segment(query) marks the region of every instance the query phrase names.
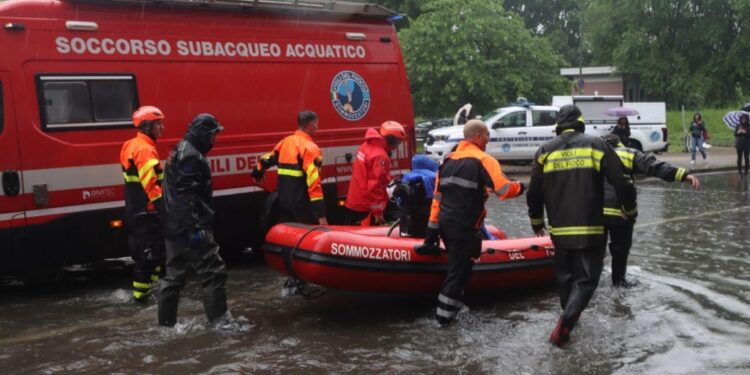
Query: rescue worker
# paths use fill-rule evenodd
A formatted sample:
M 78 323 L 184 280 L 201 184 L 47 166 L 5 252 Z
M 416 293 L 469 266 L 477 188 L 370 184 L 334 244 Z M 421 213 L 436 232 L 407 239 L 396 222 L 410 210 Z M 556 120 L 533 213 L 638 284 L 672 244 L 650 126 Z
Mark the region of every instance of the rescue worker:
M 311 111 L 303 111 L 298 114 L 298 130 L 286 137 L 277 144 L 271 152 L 262 156 L 257 166 L 251 173 L 252 177 L 258 182 L 262 181 L 265 171 L 274 166 L 278 166 L 278 202 L 280 211 L 280 221 L 327 225 L 321 171 L 323 156 L 318 146 L 313 142 L 312 137 L 317 133 L 319 121 L 317 114 Z
M 613 286 L 620 287 L 628 287 L 632 285 L 626 278 L 627 262 L 632 242 L 634 220 L 628 220 L 624 218 L 620 203 L 611 184 L 605 181 L 604 189 L 604 215 L 605 229 L 610 239 L 609 248 L 612 258 L 611 266 L 612 270 L 611 278 Z M 625 147 L 620 138 L 613 132 L 603 137 L 606 142 L 614 148 L 622 163 L 627 178 L 634 184 L 634 173 L 644 174 L 670 182 L 674 181 L 687 182 L 694 188 L 700 189 L 700 181 L 683 168 L 676 167 L 666 162 L 660 161 L 650 153 L 645 153 L 636 149 Z
M 162 198 L 162 187 L 163 173 L 155 143 L 164 129 L 164 116 L 162 111 L 152 106 L 142 106 L 132 114 L 133 123 L 137 130 L 136 136 L 124 143 L 120 153 L 120 161 L 125 182 L 125 223 L 129 234 L 128 245 L 134 263 L 134 274 L 132 296 L 137 301 L 145 301 L 150 293 L 152 284 L 157 282 L 163 273 L 164 253 L 164 240 L 160 216 L 164 216 L 164 202 Z
M 438 168 L 438 164 L 427 156 L 419 154 L 413 157 L 411 161 L 412 165 L 412 170 L 401 178 L 400 184 L 396 188 L 393 193 L 400 211 L 400 235 L 403 237 L 424 237 L 429 216 L 431 202 L 433 197 L 436 175 Z
M 358 149 L 353 165 L 352 175 L 345 204 L 346 209 L 346 225 L 361 225 L 365 226 L 382 224 L 384 220 L 383 216 L 388 200 L 387 186 L 391 181 L 390 166 L 391 162 L 390 155 L 401 143 L 405 138 L 405 131 L 402 125 L 395 121 L 386 121 L 380 125 L 380 129 L 370 128 L 365 133 L 365 141 Z
M 204 309 L 210 323 L 228 319 L 225 285 L 227 275 L 224 262 L 219 253 L 219 245 L 214 241 L 213 230 L 215 215 L 213 204 L 213 193 L 210 166 L 206 155 L 215 143 L 217 134 L 224 129 L 211 114 L 204 113 L 197 116 L 192 120 L 184 137 L 173 149 L 165 166 L 165 176 L 164 193 L 166 208 L 165 232 L 167 256 L 166 275 L 161 281 L 158 308 L 158 321 L 160 325 L 172 327 L 176 323 L 180 291 L 184 287 L 188 273 L 193 272 L 202 278 L 202 297 Z
M 536 153 L 533 163 L 527 201 L 532 228 L 538 236 L 545 236 L 544 210 L 546 206 L 550 235 L 555 248 L 555 262 L 557 286 L 563 312 L 549 339 L 552 344 L 560 346 L 567 342 L 571 331 L 596 290 L 602 270 L 606 238 L 603 215 L 604 201 L 604 177 L 611 183 L 619 200 L 623 205 L 623 212 L 631 221 L 637 214 L 634 186 L 625 178 L 620 161 L 613 149 L 600 138 L 583 134 L 585 130 L 584 120 L 579 109 L 573 105 L 566 105 L 559 109 L 556 128 L 557 137 L 543 144 Z
M 523 194 L 524 187 L 522 183 L 509 180 L 504 174 L 498 161 L 484 152 L 489 139 L 489 132 L 482 120 L 472 119 L 466 123 L 463 130 L 464 138 L 455 151 L 448 154 L 439 170 L 423 248 L 437 248 L 441 236 L 444 241 L 448 256 L 448 269 L 438 299 L 436 317 L 439 324 L 444 325 L 452 322 L 463 305 L 462 300 L 464 289 L 470 278 L 473 266 L 472 258 L 478 258 L 481 252 L 482 236 L 480 229 L 486 214 L 484 205 L 491 191 L 501 200 L 517 197 Z

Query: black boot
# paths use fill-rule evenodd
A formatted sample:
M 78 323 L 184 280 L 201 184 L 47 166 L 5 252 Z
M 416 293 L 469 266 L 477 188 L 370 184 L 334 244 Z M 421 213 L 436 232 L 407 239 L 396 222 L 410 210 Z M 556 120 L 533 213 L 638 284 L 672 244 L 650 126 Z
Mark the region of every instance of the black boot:
M 172 327 L 176 324 L 179 298 L 179 294 L 175 293 L 165 292 L 163 289 L 160 293 L 158 303 L 158 321 L 160 326 Z
M 227 311 L 226 293 L 225 288 L 222 286 L 211 290 L 204 290 L 203 301 L 204 309 L 209 322 L 214 322 L 218 319 L 224 316 Z

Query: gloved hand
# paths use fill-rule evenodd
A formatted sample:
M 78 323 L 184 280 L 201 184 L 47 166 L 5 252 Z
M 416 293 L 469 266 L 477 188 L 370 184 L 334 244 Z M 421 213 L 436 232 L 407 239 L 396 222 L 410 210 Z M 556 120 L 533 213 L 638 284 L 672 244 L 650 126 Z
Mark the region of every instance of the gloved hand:
M 441 250 L 439 246 L 439 234 L 437 230 L 427 227 L 425 234 L 425 238 L 423 244 L 413 246 L 415 251 L 419 255 L 441 255 Z
M 264 178 L 264 171 L 263 171 L 256 168 L 252 170 L 250 174 L 253 178 L 256 183 L 262 182 Z
M 439 246 L 439 233 L 437 229 L 427 227 L 425 233 L 424 245 L 430 245 Z
M 198 230 L 191 235 L 189 244 L 190 248 L 197 249 L 201 248 L 204 238 L 204 234 L 202 230 Z
M 520 187 L 519 196 L 523 195 L 526 189 L 525 183 L 518 181 L 518 183 Z

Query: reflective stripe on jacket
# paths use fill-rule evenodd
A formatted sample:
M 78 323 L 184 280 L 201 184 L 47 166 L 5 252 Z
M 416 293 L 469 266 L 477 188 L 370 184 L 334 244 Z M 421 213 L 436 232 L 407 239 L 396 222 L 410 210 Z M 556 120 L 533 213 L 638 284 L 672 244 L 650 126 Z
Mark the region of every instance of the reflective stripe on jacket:
M 138 132 L 136 136 L 123 144 L 120 155 L 120 161 L 125 182 L 125 194 L 126 218 L 131 218 L 137 214 L 155 210 L 153 202 L 162 197 L 162 182 L 164 175 L 160 163 L 155 141 L 146 134 Z
M 298 129 L 293 134 L 286 137 L 275 146 L 272 152 L 262 156 L 257 168 L 262 171 L 277 165 L 279 202 L 282 208 L 288 210 L 311 209 L 316 219 L 320 218 L 325 216 L 324 201 L 321 171 L 323 156 L 319 148 L 308 134 Z
M 624 176 L 622 166 L 616 153 L 604 140 L 569 129 L 540 147 L 534 158 L 527 198 L 531 223 L 535 231 L 544 228 L 544 211 L 546 206 L 549 225 L 549 232 L 555 246 L 564 249 L 584 249 L 602 245 L 605 241 L 603 212 L 604 202 L 604 178 L 610 181 L 617 195 L 624 204 L 624 209 L 631 215 L 635 216 L 637 212 L 634 187 Z
M 391 180 L 390 168 L 391 160 L 387 153 L 385 140 L 374 127 L 366 130 L 365 141 L 359 148 L 353 163 L 352 176 L 348 190 L 345 206 L 355 211 L 372 213 L 377 216 L 382 215 L 388 201 L 387 186 Z
M 464 140 L 460 142 L 456 150 L 447 155 L 438 172 L 428 226 L 435 229 L 439 226 L 449 225 L 462 228 L 478 230 L 482 225 L 486 212 L 484 205 L 491 191 L 501 200 L 518 196 L 521 192 L 521 186 L 518 182 L 509 180 L 504 174 L 498 161 L 487 154 L 472 142 Z
M 676 181 L 680 182 L 685 180 L 689 174 L 686 169 L 676 167 L 666 162 L 658 160 L 656 157 L 649 153 L 645 153 L 636 149 L 626 147 L 621 143 L 614 149 L 622 164 L 626 176 L 631 183 L 635 184 L 634 174 L 643 174 L 670 182 Z M 608 224 L 622 224 L 627 220 L 623 217 L 622 206 L 615 193 L 615 190 L 609 182 L 605 180 L 604 184 L 604 208 L 605 222 Z

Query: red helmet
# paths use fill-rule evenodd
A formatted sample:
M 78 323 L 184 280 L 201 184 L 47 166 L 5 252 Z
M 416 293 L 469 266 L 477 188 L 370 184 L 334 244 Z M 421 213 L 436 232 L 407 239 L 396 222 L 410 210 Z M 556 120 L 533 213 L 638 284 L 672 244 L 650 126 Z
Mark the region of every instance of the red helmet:
M 163 112 L 159 109 L 153 106 L 142 106 L 133 113 L 132 118 L 135 127 L 139 127 L 143 121 L 152 121 L 164 119 Z
M 398 139 L 403 140 L 405 139 L 405 130 L 402 125 L 397 122 L 393 121 L 387 121 L 382 123 L 379 130 L 380 135 L 384 137 L 388 135 L 392 136 Z

